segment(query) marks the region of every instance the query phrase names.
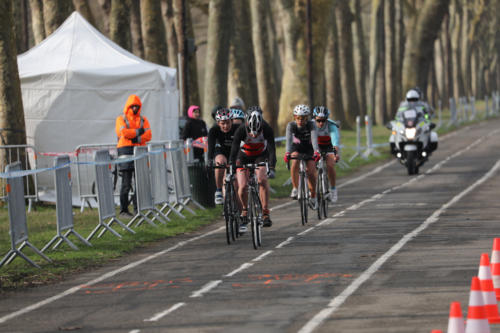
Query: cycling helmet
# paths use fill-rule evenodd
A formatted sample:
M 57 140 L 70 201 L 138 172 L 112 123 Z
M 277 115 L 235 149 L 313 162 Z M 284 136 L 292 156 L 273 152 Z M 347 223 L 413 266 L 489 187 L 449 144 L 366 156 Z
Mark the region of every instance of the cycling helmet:
M 213 107 L 211 113 L 213 119 L 216 120 L 216 114 L 218 110 L 223 109 L 225 108 L 219 105 L 217 105 Z
M 406 96 L 406 100 L 409 102 L 415 102 L 419 101 L 420 97 L 420 96 L 417 90 L 413 89 L 411 89 L 407 92 Z
M 316 117 L 324 118 L 328 118 L 330 112 L 328 108 L 324 106 L 316 106 L 313 111 L 313 116 Z
M 262 113 L 256 110 L 247 113 L 245 124 L 247 131 L 251 134 L 255 136 L 261 132 L 262 128 L 263 119 L 262 117 Z
M 296 105 L 293 111 L 293 114 L 297 116 L 307 116 L 310 114 L 310 110 L 309 106 L 302 104 Z
M 232 119 L 230 110 L 226 108 L 221 108 L 217 110 L 215 115 L 215 119 L 217 122 L 220 121 L 228 120 Z
M 247 111 L 248 115 L 249 114 L 255 111 L 256 111 L 260 113 L 262 115 L 263 112 L 261 108 L 259 107 L 261 106 L 250 106 Z
M 245 107 L 245 105 L 243 101 L 240 97 L 235 97 L 230 105 L 231 108 L 242 109 L 246 108 Z
M 230 109 L 231 113 L 232 119 L 245 119 L 245 114 L 242 109 L 236 108 L 232 108 Z

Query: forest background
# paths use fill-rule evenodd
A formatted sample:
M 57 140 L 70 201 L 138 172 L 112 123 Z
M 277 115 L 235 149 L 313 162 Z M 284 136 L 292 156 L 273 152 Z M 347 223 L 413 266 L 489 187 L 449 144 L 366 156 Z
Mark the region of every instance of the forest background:
M 238 95 L 247 105 L 260 105 L 264 111 L 264 116 L 277 132 L 283 134 L 286 123 L 291 119 L 293 107 L 298 104 L 327 105 L 333 112 L 332 118 L 339 121 L 344 129 L 353 128 L 357 116 L 371 115 L 376 124 L 383 124 L 393 117 L 400 102 L 409 88 L 417 86 L 423 90 L 428 101 L 435 106 L 440 99 L 445 107 L 450 97 L 473 96 L 479 99 L 500 89 L 500 0 L 9 0 L 0 2 L 0 128 L 24 128 L 24 123 L 16 57 L 40 42 L 54 31 L 76 9 L 102 33 L 127 50 L 148 61 L 177 68 L 183 73 L 184 80 L 180 83 L 182 114 L 190 104 L 201 105 L 204 118 L 211 123 L 210 112 L 215 105 L 227 105 Z M 3 134 L 4 144 L 25 144 L 22 131 L 8 131 Z

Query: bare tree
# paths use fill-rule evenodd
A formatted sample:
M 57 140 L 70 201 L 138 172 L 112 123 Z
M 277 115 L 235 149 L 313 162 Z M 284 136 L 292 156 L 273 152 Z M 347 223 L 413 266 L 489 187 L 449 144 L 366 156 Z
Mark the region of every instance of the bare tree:
M 99 11 L 99 17 L 98 21 L 100 28 L 100 29 L 105 35 L 109 35 L 109 21 L 111 9 L 111 0 L 98 0 L 98 3 L 101 9 L 101 11 Z
M 375 0 L 372 2 L 371 25 L 370 48 L 370 101 L 371 115 L 377 124 L 382 124 L 385 120 L 385 84 L 381 85 L 385 77 L 385 64 L 383 59 L 384 49 L 384 0 Z
M 187 49 L 187 65 L 188 77 L 187 88 L 189 92 L 189 104 L 200 105 L 200 94 L 198 84 L 198 80 L 196 50 L 196 43 L 192 20 L 190 6 L 190 2 L 185 2 L 186 10 L 186 16 L 185 21 L 186 27 L 186 35 L 187 39 L 186 43 Z
M 166 33 L 166 37 L 168 53 L 168 64 L 170 67 L 177 68 L 178 62 L 177 58 L 180 44 L 184 43 L 184 41 L 178 41 L 177 37 L 176 26 L 176 22 L 181 21 L 179 16 L 183 14 L 179 11 L 174 17 L 174 6 L 172 0 L 162 0 L 161 4 L 162 6 L 162 15 L 165 27 Z M 178 6 L 182 6 L 182 3 L 178 5 L 179 1 L 175 1 Z M 178 25 L 184 22 L 179 22 Z
M 28 5 L 26 0 L 19 0 L 13 2 L 13 14 L 15 25 L 15 31 L 17 51 L 20 53 L 22 53 L 29 49 L 28 20 Z
M 394 1 L 386 1 L 385 4 L 385 58 L 386 79 L 387 103 L 387 116 L 392 119 L 395 114 L 398 106 L 397 86 L 401 85 L 397 81 L 397 65 L 396 40 L 396 10 Z
M 95 21 L 92 12 L 89 7 L 88 0 L 73 0 L 73 3 L 76 10 L 90 23 L 95 26 Z
M 462 0 L 454 0 L 452 8 L 453 8 L 452 15 L 452 42 L 453 68 L 454 94 L 456 98 L 464 96 L 465 92 L 463 77 L 462 73 L 461 58 L 462 53 L 460 40 L 462 35 L 462 24 L 463 18 L 462 11 Z
M 130 17 L 130 29 L 132 45 L 132 51 L 135 55 L 141 57 L 139 58 L 144 58 L 144 46 L 142 36 L 142 29 L 140 9 L 140 0 L 131 0 Z
M 45 31 L 47 36 L 51 34 L 62 24 L 71 13 L 74 9 L 72 2 L 64 0 L 43 0 L 43 14 L 45 27 Z
M 229 54 L 228 50 L 229 44 L 229 30 L 231 29 L 229 17 L 231 12 L 231 0 L 210 0 L 209 9 L 208 35 L 204 85 L 205 87 L 203 109 L 207 111 L 217 105 L 225 105 L 227 98 L 227 79 Z M 205 112 L 204 117 L 210 119 L 207 112 Z
M 112 0 L 111 6 L 110 21 L 110 38 L 116 43 L 122 47 L 127 50 L 131 50 L 131 42 L 130 19 L 130 0 Z
M 161 15 L 161 3 L 155 0 L 141 0 L 141 14 L 142 32 L 145 51 L 145 59 L 154 63 L 165 65 L 167 64 L 166 53 L 166 44 L 165 31 Z
M 357 86 L 360 108 L 360 114 L 363 118 L 367 111 L 367 100 L 366 79 L 368 76 L 368 59 L 363 27 L 361 4 L 361 0 L 354 0 L 353 2 L 355 38 L 355 45 L 357 46 L 354 50 L 356 54 L 356 76 Z
M 42 0 L 30 0 L 30 6 L 32 26 L 33 34 L 36 45 L 46 38 L 43 15 L 43 4 Z

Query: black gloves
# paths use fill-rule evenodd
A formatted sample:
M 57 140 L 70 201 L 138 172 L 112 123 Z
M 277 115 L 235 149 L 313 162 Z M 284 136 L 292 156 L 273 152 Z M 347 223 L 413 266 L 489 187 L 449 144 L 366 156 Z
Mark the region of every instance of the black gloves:
M 138 137 L 134 137 L 136 138 L 131 139 L 131 142 L 136 144 L 140 142 L 139 141 Z
M 140 127 L 142 128 L 137 129 L 137 137 L 142 135 L 145 131 L 144 128 Z

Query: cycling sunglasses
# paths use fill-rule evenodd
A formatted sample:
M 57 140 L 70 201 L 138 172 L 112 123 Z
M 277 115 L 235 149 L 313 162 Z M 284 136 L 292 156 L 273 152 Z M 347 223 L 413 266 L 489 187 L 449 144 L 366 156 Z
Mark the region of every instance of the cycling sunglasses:
M 295 119 L 298 120 L 306 120 L 307 118 L 307 116 L 295 116 Z
M 326 119 L 324 118 L 317 118 L 316 121 L 320 123 L 326 122 Z

